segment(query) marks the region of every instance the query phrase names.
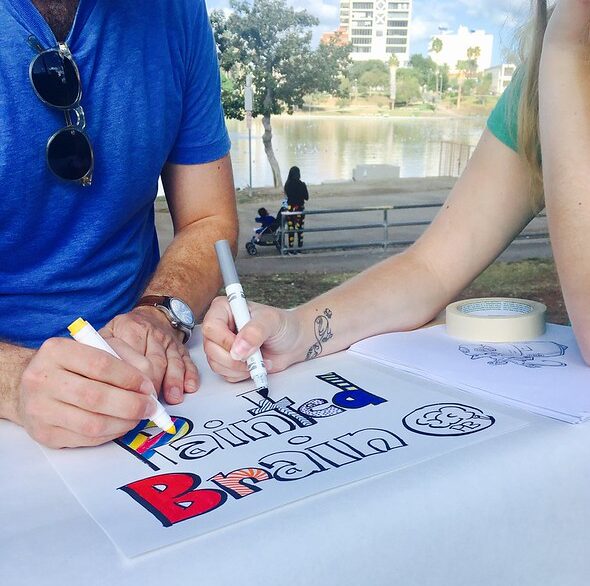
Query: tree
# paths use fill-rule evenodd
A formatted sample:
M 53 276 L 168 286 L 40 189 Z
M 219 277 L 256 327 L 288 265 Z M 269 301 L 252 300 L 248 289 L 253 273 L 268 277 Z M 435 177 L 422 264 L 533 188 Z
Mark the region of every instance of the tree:
M 211 12 L 211 21 L 218 49 L 221 69 L 232 83 L 232 89 L 222 94 L 226 116 L 237 119 L 244 119 L 243 90 L 247 73 L 253 74 L 254 101 L 253 116 L 262 116 L 264 131 L 262 139 L 267 157 L 271 166 L 275 188 L 283 184 L 280 169 L 273 150 L 271 116 L 285 112 L 292 114 L 295 108 L 303 106 L 305 95 L 317 91 L 338 94 L 341 79 L 349 62 L 350 47 L 332 43 L 321 45 L 314 51 L 311 47 L 311 29 L 319 20 L 304 10 L 296 11 L 283 0 L 230 0 L 231 13 L 227 17 L 220 9 Z
M 443 47 L 443 43 L 441 39 L 437 37 L 436 37 L 432 39 L 431 44 L 431 51 L 432 51 L 438 54 L 442 51 Z
M 469 47 L 467 50 L 467 58 L 473 63 L 473 67 L 474 71 L 477 71 L 478 67 L 478 59 L 481 55 L 481 50 L 479 46 L 474 46 L 476 47 Z
M 368 60 L 353 63 L 348 70 L 348 76 L 351 82 L 355 82 L 361 93 L 366 94 L 375 91 L 383 91 L 389 84 L 389 70 L 387 65 L 381 60 Z
M 492 73 L 488 73 L 483 75 L 479 81 L 479 84 L 477 89 L 480 95 L 488 95 L 491 93 L 492 79 Z
M 431 51 L 438 55 L 442 51 L 443 47 L 443 42 L 440 38 L 436 37 L 431 40 Z M 442 78 L 439 66 L 437 64 L 436 77 L 436 92 L 441 94 L 443 89 L 442 86 Z M 439 88 L 439 76 L 441 81 L 440 82 L 440 91 Z
M 457 62 L 457 70 L 459 71 L 458 82 L 457 107 L 458 109 L 460 107 L 461 99 L 465 80 L 473 80 L 477 75 L 478 64 L 477 61 L 481 53 L 480 47 L 469 47 L 467 50 L 467 60 L 461 60 Z
M 221 71 L 221 94 L 225 112 L 240 112 L 244 104 L 244 96 L 242 91 L 238 88 L 234 82 L 225 72 Z M 244 119 L 243 115 L 238 119 Z
M 442 93 L 448 89 L 449 83 L 449 67 L 448 63 L 438 67 L 439 85 L 439 92 Z
M 420 54 L 413 54 L 410 59 L 410 65 L 416 72 L 420 85 L 430 90 L 437 90 L 436 84 L 437 80 L 436 72 L 437 74 L 437 64 L 429 57 L 425 57 Z
M 421 89 L 419 81 L 414 70 L 409 68 L 401 68 L 397 70 L 397 80 L 396 103 L 407 105 L 421 96 Z

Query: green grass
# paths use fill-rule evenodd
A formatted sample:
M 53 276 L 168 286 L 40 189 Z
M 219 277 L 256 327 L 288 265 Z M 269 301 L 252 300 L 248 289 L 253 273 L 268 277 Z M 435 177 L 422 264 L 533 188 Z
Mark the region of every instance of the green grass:
M 354 275 L 355 273 L 279 273 L 266 276 L 248 275 L 241 278 L 246 295 L 249 300 L 285 308 L 293 308 L 326 291 L 333 288 Z
M 550 259 L 532 259 L 514 262 L 498 262 L 493 264 L 464 291 L 460 297 L 499 296 L 517 297 L 539 301 L 548 306 L 548 321 L 555 323 L 568 324 L 569 322 L 554 262 Z
M 518 297 L 543 302 L 548 306 L 548 321 L 564 324 L 569 323 L 553 260 L 539 259 L 512 262 L 497 262 L 492 265 L 458 296 L 461 298 L 492 296 Z M 252 275 L 242 277 L 243 285 L 249 300 L 285 308 L 295 307 L 347 280 L 356 273 L 282 273 L 262 277 Z

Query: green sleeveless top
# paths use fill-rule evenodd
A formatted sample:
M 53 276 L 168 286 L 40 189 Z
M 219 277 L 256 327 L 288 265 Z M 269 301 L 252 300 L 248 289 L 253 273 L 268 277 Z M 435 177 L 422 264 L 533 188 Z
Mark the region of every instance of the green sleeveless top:
M 490 115 L 487 121 L 487 127 L 492 134 L 511 149 L 518 153 L 518 109 L 521 95 L 523 74 L 520 69 L 515 72 L 512 80 L 500 98 Z

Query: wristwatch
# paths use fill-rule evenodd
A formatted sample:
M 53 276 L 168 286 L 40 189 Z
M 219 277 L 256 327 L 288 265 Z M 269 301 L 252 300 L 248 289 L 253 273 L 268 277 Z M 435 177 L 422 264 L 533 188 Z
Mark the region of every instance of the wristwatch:
M 195 325 L 195 319 L 192 311 L 188 304 L 181 299 L 175 297 L 160 295 L 150 295 L 142 297 L 137 303 L 135 307 L 144 306 L 151 306 L 155 307 L 164 313 L 174 328 L 184 333 L 184 338 L 183 343 L 186 343 L 190 338 Z

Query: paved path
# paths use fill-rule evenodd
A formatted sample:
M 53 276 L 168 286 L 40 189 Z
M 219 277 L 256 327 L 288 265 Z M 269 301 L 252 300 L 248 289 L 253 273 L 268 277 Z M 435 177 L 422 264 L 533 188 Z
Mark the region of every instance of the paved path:
M 248 256 L 244 245 L 251 237 L 258 208 L 264 206 L 273 214 L 280 208 L 281 197 L 274 189 L 259 190 L 252 202 L 240 195 L 238 208 L 240 228 L 239 248 L 237 260 L 238 271 L 242 274 L 268 274 L 290 272 L 328 272 L 359 271 L 403 249 L 394 246 L 385 252 L 379 248 L 374 248 L 313 252 L 292 256 L 281 257 L 274 247 L 258 247 L 258 255 L 254 257 Z M 445 200 L 455 180 L 448 178 L 425 178 L 421 179 L 402 179 L 394 184 L 328 184 L 310 187 L 311 199 L 306 209 L 339 209 L 366 206 L 407 205 L 441 203 Z M 329 243 L 360 242 L 379 240 L 384 232 L 382 228 L 367 230 L 347 230 L 305 234 L 305 244 L 309 246 Z M 359 212 L 312 216 L 307 216 L 305 228 L 329 225 L 347 226 L 382 222 L 383 212 Z M 545 240 L 515 241 L 501 256 L 501 260 L 515 260 L 538 257 L 543 258 L 551 256 L 550 244 Z M 165 204 L 157 202 L 156 222 L 162 250 L 168 245 L 172 236 L 172 227 Z M 438 208 L 425 208 L 389 213 L 389 221 L 430 221 Z M 406 227 L 390 228 L 390 238 L 401 240 L 415 240 L 426 226 Z M 546 232 L 546 219 L 534 219 L 525 231 L 532 232 Z

